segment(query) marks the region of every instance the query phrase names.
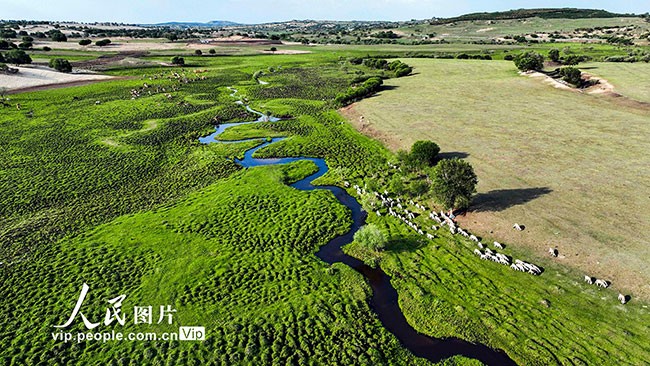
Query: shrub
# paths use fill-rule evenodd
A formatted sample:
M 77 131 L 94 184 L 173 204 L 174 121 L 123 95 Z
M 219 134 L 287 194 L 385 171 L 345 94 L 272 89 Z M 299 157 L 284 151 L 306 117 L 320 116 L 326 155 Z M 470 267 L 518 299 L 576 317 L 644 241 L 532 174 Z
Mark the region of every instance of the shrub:
M 209 53 L 212 55 L 216 54 L 216 50 L 215 49 L 211 49 L 210 48 Z
M 171 59 L 171 63 L 174 65 L 184 65 L 185 63 L 185 61 L 183 57 L 177 56 L 175 56 Z
M 202 55 L 202 51 L 198 49 L 194 51 L 195 55 L 200 56 Z
M 95 44 L 96 45 L 100 47 L 103 47 L 108 45 L 112 42 L 111 41 L 110 39 L 101 39 L 103 40 L 96 41 Z
M 365 248 L 374 251 L 379 251 L 384 249 L 387 242 L 386 238 L 376 225 L 372 224 L 367 225 L 363 226 L 354 234 L 354 241 L 355 241 Z
M 335 101 L 337 104 L 342 105 L 348 104 L 352 102 L 375 93 L 380 88 L 383 83 L 382 79 L 378 77 L 371 77 L 358 87 L 354 87 L 350 88 L 344 93 L 340 94 L 336 96 Z
M 28 64 L 32 62 L 32 60 L 30 56 L 26 54 L 23 50 L 18 49 L 14 49 L 9 51 L 5 54 L 5 59 L 7 63 L 12 63 L 16 65 L 24 64 Z
M 537 71 L 543 69 L 543 63 L 544 59 L 543 56 L 538 53 L 532 51 L 528 51 L 523 53 L 516 56 L 513 61 L 518 69 L 522 71 L 528 71 L 533 70 Z
M 79 41 L 78 44 L 82 46 L 90 45 L 93 42 L 89 39 L 83 39 Z
M 47 52 L 51 51 L 51 48 L 47 46 L 44 46 L 42 49 Z
M 581 76 L 581 72 L 578 68 L 572 67 L 563 67 L 559 69 L 559 74 L 563 80 L 578 87 L 582 85 L 583 81 Z
M 49 67 L 53 68 L 58 71 L 63 72 L 70 72 L 72 71 L 72 67 L 69 61 L 65 59 L 59 58 L 54 58 L 56 59 L 51 59 L 49 63 Z
M 437 156 L 440 151 L 440 147 L 434 142 L 425 140 L 421 140 L 416 142 L 412 145 L 410 155 L 413 160 L 417 165 L 422 166 L 434 166 Z
M 551 49 L 548 54 L 550 60 L 554 62 L 558 62 L 560 58 L 560 51 L 557 49 Z
M 576 65 L 588 59 L 588 57 L 583 55 L 570 55 L 566 57 L 565 57 L 562 62 L 566 65 Z
M 33 45 L 32 42 L 21 42 L 18 46 L 18 48 L 23 49 L 28 49 L 32 48 Z
M 50 34 L 52 41 L 59 42 L 66 42 L 67 40 L 67 36 L 61 32 L 59 31 L 51 31 Z
M 514 60 L 514 56 L 510 54 L 504 56 L 504 60 L 509 61 L 510 61 Z

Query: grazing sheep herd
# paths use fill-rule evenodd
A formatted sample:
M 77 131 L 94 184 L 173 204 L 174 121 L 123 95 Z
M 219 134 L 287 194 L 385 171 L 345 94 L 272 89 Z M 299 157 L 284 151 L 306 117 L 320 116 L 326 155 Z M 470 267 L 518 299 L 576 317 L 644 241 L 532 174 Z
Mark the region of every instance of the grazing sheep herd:
M 459 227 L 453 219 L 453 215 L 442 212 L 428 211 L 426 206 L 412 200 L 408 200 L 408 205 L 398 197 L 392 197 L 385 189 L 382 193 L 376 191 L 372 193 L 380 201 L 382 207 L 387 209 L 388 215 L 395 217 L 405 223 L 418 234 L 432 240 L 436 238 L 435 233 L 427 232 L 412 220 L 419 216 L 430 219 L 439 225 L 439 227 L 434 224 L 429 228 L 433 231 L 437 231 L 446 225 L 452 235 L 460 235 L 476 243 L 479 249 L 474 249 L 473 253 L 483 260 L 490 261 L 508 266 L 513 270 L 528 273 L 535 276 L 543 274 L 543 269 L 532 263 L 517 259 L 513 261 L 511 257 L 495 250 L 504 250 L 505 246 L 497 241 L 493 241 L 494 251 L 483 244 L 477 236 Z M 611 282 L 599 279 L 593 280 L 590 276 L 585 276 L 585 282 L 604 288 L 608 288 Z M 367 191 L 358 185 L 353 186 L 359 196 L 365 195 Z M 549 254 L 553 257 L 558 257 L 558 249 L 549 247 Z M 624 305 L 629 299 L 620 293 L 617 299 Z M 382 210 L 371 203 L 377 216 L 382 217 Z M 526 227 L 515 222 L 513 229 L 523 231 Z M 408 206 L 413 206 L 421 212 L 409 211 Z M 389 167 L 398 170 L 398 166 L 389 162 Z M 348 189 L 351 184 L 345 180 L 344 185 Z

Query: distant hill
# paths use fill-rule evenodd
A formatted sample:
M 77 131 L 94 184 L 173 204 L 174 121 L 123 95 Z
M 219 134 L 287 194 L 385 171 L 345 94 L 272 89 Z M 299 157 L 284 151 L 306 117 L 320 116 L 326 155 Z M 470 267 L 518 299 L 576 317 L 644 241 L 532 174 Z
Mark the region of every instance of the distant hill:
M 204 22 L 166 22 L 162 23 L 150 24 L 144 26 L 154 26 L 176 28 L 215 28 L 231 26 L 238 26 L 242 24 L 229 21 L 215 20 L 216 21 Z
M 639 17 L 641 15 L 629 14 L 619 14 L 597 9 L 558 8 L 541 8 L 537 9 L 521 9 L 498 12 L 487 12 L 466 14 L 457 17 L 434 19 L 433 24 L 444 24 L 459 21 L 490 20 L 495 20 L 518 19 L 536 17 L 547 19 L 570 19 L 593 18 L 635 17 Z

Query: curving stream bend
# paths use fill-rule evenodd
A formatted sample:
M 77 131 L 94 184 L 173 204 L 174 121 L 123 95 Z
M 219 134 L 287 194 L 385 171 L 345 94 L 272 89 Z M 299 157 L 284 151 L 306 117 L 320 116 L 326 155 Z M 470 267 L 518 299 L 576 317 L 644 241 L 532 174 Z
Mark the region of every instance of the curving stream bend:
M 284 164 L 304 160 L 314 161 L 318 168 L 317 172 L 292 184 L 291 187 L 305 191 L 320 189 L 330 190 L 341 203 L 351 210 L 353 222 L 351 229 L 346 233 L 331 240 L 316 253 L 317 257 L 329 264 L 341 262 L 349 266 L 364 276 L 368 281 L 372 289 L 370 305 L 385 328 L 395 335 L 402 345 L 416 356 L 435 362 L 457 355 L 476 359 L 487 365 L 517 365 L 504 351 L 492 349 L 482 344 L 475 344 L 456 338 L 437 339 L 417 332 L 407 321 L 398 304 L 398 294 L 390 282 L 390 277 L 379 268 L 372 268 L 355 258 L 345 254 L 340 248 L 353 241 L 353 236 L 359 228 L 365 224 L 366 215 L 358 201 L 341 188 L 336 186 L 315 186 L 310 183 L 324 174 L 329 170 L 325 160 L 320 158 L 300 157 L 262 159 L 253 158 L 254 152 L 285 138 L 275 138 L 246 151 L 243 160 L 235 160 L 239 165 L 245 168 L 259 166 Z M 235 143 L 261 139 L 255 138 L 231 141 L 220 141 L 215 138 L 231 126 L 263 122 L 274 122 L 280 119 L 268 116 L 245 105 L 247 110 L 259 116 L 255 121 L 221 124 L 216 127 L 216 131 L 208 136 L 199 138 L 200 143 Z M 237 92 L 234 88 L 229 88 L 233 93 L 229 94 L 234 97 Z M 239 99 L 238 104 L 245 104 Z

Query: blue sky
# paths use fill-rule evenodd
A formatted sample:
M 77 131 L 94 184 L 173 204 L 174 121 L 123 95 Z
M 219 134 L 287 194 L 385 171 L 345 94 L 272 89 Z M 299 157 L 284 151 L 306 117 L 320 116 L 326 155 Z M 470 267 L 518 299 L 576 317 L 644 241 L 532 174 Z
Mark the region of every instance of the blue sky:
M 484 1 L 476 0 L 455 0 L 451 1 L 433 0 L 345 0 L 117 0 L 103 1 L 81 0 L 0 0 L 0 19 L 72 20 L 85 22 L 100 21 L 109 21 L 131 23 L 153 23 L 169 21 L 193 21 L 228 20 L 243 23 L 256 23 L 297 19 L 338 20 L 397 20 L 424 19 L 434 17 L 448 17 L 472 12 L 544 7 L 571 7 L 605 9 L 613 12 L 630 13 L 645 13 L 650 11 L 650 0 L 631 0 L 603 1 L 599 0 L 525 1 L 501 0 Z

